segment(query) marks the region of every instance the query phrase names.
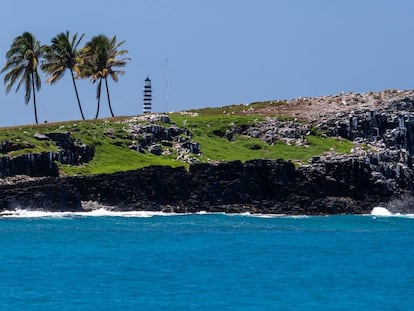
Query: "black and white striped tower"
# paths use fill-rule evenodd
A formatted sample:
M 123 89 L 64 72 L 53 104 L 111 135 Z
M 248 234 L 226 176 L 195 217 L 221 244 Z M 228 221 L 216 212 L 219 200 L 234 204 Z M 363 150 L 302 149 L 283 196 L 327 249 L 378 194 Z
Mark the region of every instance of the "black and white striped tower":
M 151 113 L 151 104 L 152 96 L 151 81 L 148 76 L 147 77 L 145 80 L 143 92 L 143 112 L 146 113 Z

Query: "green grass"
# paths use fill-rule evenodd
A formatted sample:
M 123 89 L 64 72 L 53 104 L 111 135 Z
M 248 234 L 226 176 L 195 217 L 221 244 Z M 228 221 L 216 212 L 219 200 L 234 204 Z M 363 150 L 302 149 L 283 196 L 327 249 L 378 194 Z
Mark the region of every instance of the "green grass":
M 227 161 L 238 160 L 245 161 L 255 159 L 282 159 L 295 161 L 299 163 L 305 163 L 313 157 L 318 156 L 329 151 L 334 151 L 340 153 L 349 153 L 353 145 L 351 142 L 334 138 L 325 138 L 313 136 L 307 136 L 310 146 L 293 146 L 282 143 L 277 143 L 273 145 L 269 145 L 261 140 L 244 136 L 236 136 L 233 141 L 229 141 L 225 138 L 207 139 L 200 137 L 193 137 L 201 143 L 204 160 Z M 253 145 L 258 150 L 252 150 Z
M 8 153 L 9 156 L 16 156 L 27 153 L 39 153 L 47 151 L 58 151 L 58 147 L 54 143 L 50 141 L 41 141 L 37 140 L 34 136 L 36 132 L 41 132 L 38 127 L 20 127 L 18 128 L 6 128 L 0 130 L 0 142 L 8 141 L 12 143 L 21 147 L 21 149 L 14 151 Z M 33 145 L 33 148 L 28 146 Z M 4 155 L 1 152 L 0 155 Z
M 202 135 L 204 134 L 208 136 L 214 135 L 213 132 L 215 130 L 221 130 L 230 129 L 235 126 L 248 126 L 253 125 L 258 122 L 263 120 L 264 118 L 259 116 L 253 115 L 202 115 L 194 116 L 183 114 L 175 113 L 170 115 L 170 119 L 178 125 L 176 126 L 187 128 L 191 130 L 193 134 Z
M 182 162 L 176 161 L 170 158 L 152 155 L 148 152 L 142 154 L 135 151 L 113 145 L 108 143 L 104 143 L 96 146 L 94 159 L 90 162 L 82 166 L 78 166 L 60 165 L 60 169 L 64 174 L 71 175 L 85 175 L 109 173 L 132 170 L 153 165 L 161 165 L 175 167 L 186 165 Z
M 283 143 L 277 143 L 273 145 L 269 145 L 261 140 L 241 135 L 236 135 L 231 142 L 225 138 L 215 135 L 213 132 L 218 130 L 223 132 L 235 126 L 239 126 L 252 125 L 262 120 L 262 117 L 254 115 L 202 115 L 196 116 L 175 114 L 170 116 L 178 126 L 184 126 L 190 129 L 192 135 L 192 139 L 200 143 L 203 156 L 200 160 L 205 161 L 225 161 L 238 160 L 245 161 L 253 159 L 283 159 L 296 161 L 300 163 L 305 163 L 313 157 L 318 156 L 329 151 L 334 151 L 340 153 L 349 153 L 354 143 L 343 139 L 333 138 L 325 138 L 318 133 L 305 137 L 310 145 L 306 147 L 291 146 Z M 260 147 L 256 150 L 250 149 L 254 145 Z
M 65 122 L 45 124 L 34 126 L 17 127 L 0 129 L 0 142 L 8 140 L 17 143 L 33 144 L 34 148 L 26 148 L 11 152 L 8 155 L 13 157 L 25 153 L 38 153 L 46 151 L 50 151 L 57 152 L 59 149 L 53 141 L 41 141 L 34 138 L 36 132 L 42 133 L 59 132 L 70 132 L 73 139 L 95 147 L 95 155 L 92 161 L 80 166 L 74 166 L 58 164 L 62 174 L 69 175 L 84 175 L 108 173 L 123 171 L 132 170 L 152 165 L 162 165 L 174 167 L 181 166 L 188 166 L 186 163 L 175 160 L 176 155 L 166 156 L 156 156 L 148 152 L 142 154 L 128 148 L 134 138 L 125 130 L 127 126 L 123 122 L 126 118 L 120 118 L 101 120 L 92 120 L 72 122 Z
M 234 135 L 232 142 L 221 136 L 228 130 L 236 128 L 246 128 L 264 120 L 262 116 L 237 113 L 246 108 L 245 104 L 220 108 L 208 108 L 197 111 L 197 115 L 175 113 L 169 115 L 171 120 L 179 127 L 188 129 L 192 140 L 201 144 L 201 155 L 191 155 L 202 162 L 239 160 L 244 161 L 255 159 L 282 159 L 291 160 L 297 163 L 305 163 L 314 156 L 318 156 L 328 151 L 335 151 L 341 153 L 348 153 L 353 146 L 351 142 L 335 138 L 325 138 L 316 131 L 312 131 L 312 135 L 306 137 L 309 147 L 290 146 L 283 143 L 277 143 L 271 146 L 261 140 L 241 135 Z M 95 156 L 92 161 L 80 166 L 59 165 L 62 174 L 73 175 L 84 175 L 108 173 L 131 170 L 153 165 L 162 165 L 174 167 L 181 166 L 188 166 L 188 164 L 176 160 L 177 154 L 174 150 L 171 155 L 156 156 L 148 152 L 142 154 L 128 148 L 134 138 L 126 131 L 125 116 L 121 118 L 65 122 L 0 129 L 0 142 L 7 140 L 25 146 L 34 145 L 33 148 L 25 148 L 7 154 L 12 157 L 24 153 L 37 153 L 45 151 L 58 151 L 58 147 L 51 141 L 39 141 L 34 138 L 34 133 L 64 132 L 69 131 L 74 139 L 95 147 Z M 252 103 L 251 107 L 261 107 L 270 103 Z M 293 120 L 291 116 L 278 116 L 282 121 Z M 168 144 L 163 148 L 172 149 Z M 282 102 L 272 104 L 284 104 Z
M 273 101 L 254 102 L 249 104 L 243 104 L 233 105 L 221 107 L 210 107 L 206 108 L 189 110 L 189 112 L 194 112 L 204 116 L 209 115 L 209 116 L 216 115 L 222 115 L 241 114 L 248 111 L 254 112 L 255 109 L 259 109 L 264 108 L 275 106 L 285 105 L 286 101 L 277 100 Z

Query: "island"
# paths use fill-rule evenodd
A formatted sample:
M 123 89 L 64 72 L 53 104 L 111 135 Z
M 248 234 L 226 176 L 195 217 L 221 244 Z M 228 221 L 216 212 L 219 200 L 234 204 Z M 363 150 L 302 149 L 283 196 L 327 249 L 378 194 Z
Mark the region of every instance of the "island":
M 120 211 L 156 211 L 182 213 L 209 212 L 303 215 L 367 214 L 375 207 L 382 206 L 393 212 L 408 213 L 413 211 L 414 155 L 414 91 L 387 90 L 382 92 L 348 93 L 310 98 L 261 102 L 164 114 L 150 114 L 105 119 L 73 121 L 22 126 L 0 129 L 0 214 L 19 209 L 51 211 L 87 211 L 99 207 Z

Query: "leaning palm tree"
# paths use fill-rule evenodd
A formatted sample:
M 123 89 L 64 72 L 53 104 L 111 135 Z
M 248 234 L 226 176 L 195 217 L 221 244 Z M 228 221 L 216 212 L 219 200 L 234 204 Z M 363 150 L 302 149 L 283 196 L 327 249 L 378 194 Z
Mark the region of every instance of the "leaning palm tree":
M 79 69 L 79 54 L 78 47 L 85 34 L 82 34 L 78 40 L 76 32 L 70 39 L 69 31 L 59 34 L 51 40 L 51 45 L 45 48 L 45 57 L 46 61 L 41 65 L 41 69 L 49 75 L 47 82 L 54 84 L 63 77 L 66 70 L 70 72 L 78 104 L 82 119 L 85 120 L 75 80 L 75 73 L 77 73 Z
M 16 89 L 16 93 L 23 84 L 25 88 L 25 104 L 28 104 L 33 92 L 33 98 L 34 112 L 36 124 L 38 124 L 37 108 L 36 103 L 36 91 L 39 91 L 41 87 L 41 81 L 37 68 L 38 70 L 39 59 L 41 59 L 44 53 L 44 48 L 35 37 L 32 33 L 24 32 L 23 34 L 15 38 L 9 50 L 6 54 L 7 61 L 4 67 L 2 68 L 1 73 L 7 72 L 4 78 L 4 82 L 6 85 L 6 95 L 10 91 L 14 84 L 18 81 Z
M 108 77 L 111 77 L 114 81 L 118 81 L 118 76 L 124 74 L 125 70 L 118 70 L 114 68 L 121 68 L 125 67 L 128 60 L 131 60 L 126 57 L 119 58 L 119 57 L 128 53 L 128 50 L 117 50 L 126 41 L 116 42 L 116 36 L 109 38 L 104 35 L 99 35 L 92 38 L 85 46 L 82 52 L 82 58 L 81 77 L 90 77 L 93 83 L 97 82 L 97 96 L 98 104 L 95 119 L 97 119 L 99 114 L 102 83 L 104 80 L 106 89 L 109 108 L 112 117 L 114 117 L 111 104 L 108 83 Z

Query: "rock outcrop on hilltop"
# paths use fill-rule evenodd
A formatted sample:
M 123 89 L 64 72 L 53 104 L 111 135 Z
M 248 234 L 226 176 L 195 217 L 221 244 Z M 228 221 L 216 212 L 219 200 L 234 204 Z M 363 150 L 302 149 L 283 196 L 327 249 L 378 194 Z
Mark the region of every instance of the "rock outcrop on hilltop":
M 52 176 L 59 177 L 59 170 L 56 162 L 63 164 L 77 165 L 88 162 L 94 157 L 94 147 L 89 146 L 77 141 L 73 140 L 69 132 L 64 132 L 60 133 L 54 132 L 43 134 L 36 133 L 35 138 L 39 140 L 49 140 L 55 142 L 60 151 L 53 152 L 29 153 L 24 153 L 18 156 L 13 157 L 5 156 L 0 157 L 0 178 L 19 175 L 25 175 L 35 177 Z M 0 144 L 0 152 L 5 154 L 11 151 L 21 150 L 27 148 L 26 144 L 17 144 L 14 142 L 5 141 Z
M 131 144 L 128 148 L 144 153 L 147 151 L 159 156 L 163 153 L 161 145 L 173 147 L 179 153 L 177 159 L 191 164 L 197 160 L 190 155 L 199 154 L 200 152 L 200 144 L 191 139 L 191 134 L 185 129 L 172 124 L 168 116 L 155 114 L 153 115 L 150 114 L 132 118 L 125 121 L 128 127 L 127 132 L 133 135 L 135 143 Z M 163 125 L 157 124 L 162 123 Z
M 260 139 L 270 144 L 280 140 L 291 144 L 307 144 L 306 137 L 309 131 L 319 131 L 322 135 L 343 137 L 354 142 L 355 147 L 350 154 L 327 154 L 314 158 L 306 165 L 296 166 L 289 161 L 277 160 L 256 160 L 243 162 L 206 163 L 192 164 L 189 169 L 154 166 L 128 172 L 84 177 L 48 177 L 17 182 L 4 179 L 0 184 L 0 210 L 23 208 L 80 211 L 87 208 L 84 202 L 94 202 L 120 210 L 150 210 L 174 212 L 195 212 L 200 211 L 299 214 L 311 215 L 369 213 L 374 206 L 391 204 L 390 209 L 406 212 L 413 211 L 412 196 L 414 181 L 413 159 L 414 155 L 414 92 L 386 92 L 379 94 L 344 94 L 329 97 L 291 101 L 286 106 L 285 114 L 289 114 L 292 107 L 296 110 L 302 104 L 302 110 L 308 109 L 306 119 L 285 121 L 269 118 L 251 127 L 235 128 L 231 131 L 220 133 L 230 141 L 236 132 Z M 158 136 L 167 140 L 185 133 L 172 125 L 167 128 L 149 128 L 150 124 L 131 128 L 130 132 L 140 136 L 142 146 L 149 150 Z M 29 159 L 34 166 L 31 170 L 49 165 L 50 161 L 42 160 L 41 156 L 36 160 Z M 319 110 L 323 100 L 327 101 L 327 111 L 309 111 L 313 105 Z M 61 150 L 75 150 L 76 146 L 69 144 Z M 339 109 L 335 112 L 331 110 L 334 101 Z M 0 162 L 0 173 L 8 166 Z M 48 176 L 57 176 L 52 169 Z M 279 104 L 276 109 L 284 109 Z

